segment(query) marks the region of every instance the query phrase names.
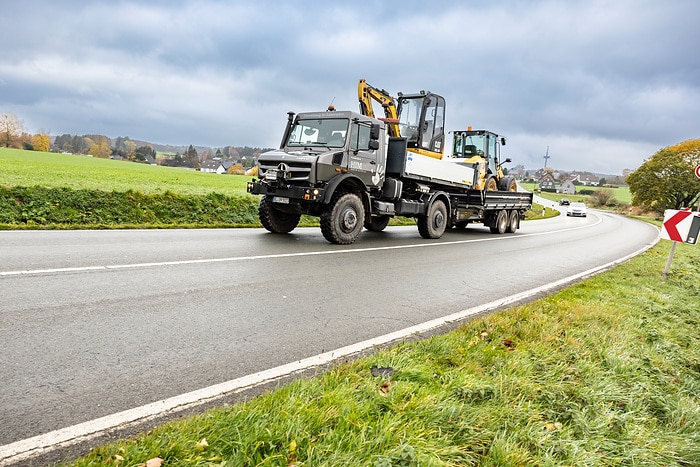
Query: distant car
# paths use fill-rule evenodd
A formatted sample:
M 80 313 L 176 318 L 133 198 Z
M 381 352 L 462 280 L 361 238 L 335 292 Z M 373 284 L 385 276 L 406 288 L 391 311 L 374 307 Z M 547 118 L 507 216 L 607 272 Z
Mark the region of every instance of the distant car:
M 569 199 L 565 198 L 562 198 L 559 203 L 560 206 L 569 206 L 570 204 L 570 203 Z
M 587 217 L 587 210 L 585 204 L 580 202 L 571 203 L 567 211 L 567 216 L 580 217 Z

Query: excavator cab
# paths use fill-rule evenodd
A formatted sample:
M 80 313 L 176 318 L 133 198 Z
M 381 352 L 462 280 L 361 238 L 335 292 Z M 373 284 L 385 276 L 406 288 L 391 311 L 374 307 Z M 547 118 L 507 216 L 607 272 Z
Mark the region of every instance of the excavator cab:
M 403 95 L 399 92 L 397 109 L 400 135 L 407 139 L 407 147 L 421 154 L 438 158 L 442 158 L 445 135 L 444 127 L 445 123 L 445 100 L 442 96 L 422 91 L 418 94 Z
M 358 86 L 358 94 L 360 105 L 360 112 L 364 115 L 375 118 L 372 106 L 372 100 L 376 101 L 383 107 L 385 116 L 384 120 L 388 125 L 390 137 L 403 137 L 407 139 L 407 147 L 409 151 L 441 160 L 443 156 L 445 133 L 444 129 L 445 121 L 445 99 L 441 96 L 424 91 L 416 94 L 398 94 L 398 98 L 394 99 L 386 90 L 373 87 L 361 79 Z

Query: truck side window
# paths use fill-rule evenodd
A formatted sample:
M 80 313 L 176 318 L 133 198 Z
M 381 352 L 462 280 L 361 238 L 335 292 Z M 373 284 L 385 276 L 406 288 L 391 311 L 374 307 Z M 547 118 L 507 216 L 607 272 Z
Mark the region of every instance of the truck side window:
M 361 124 L 355 123 L 353 126 L 353 132 L 351 137 L 350 148 L 352 150 L 360 150 L 365 151 L 369 150 L 370 132 L 370 126 L 365 124 Z

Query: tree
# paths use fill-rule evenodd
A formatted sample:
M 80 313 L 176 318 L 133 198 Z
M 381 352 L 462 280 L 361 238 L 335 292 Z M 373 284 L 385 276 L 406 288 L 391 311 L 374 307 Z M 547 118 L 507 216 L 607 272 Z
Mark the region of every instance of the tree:
M 195 148 L 191 144 L 186 151 L 183 156 L 183 162 L 186 167 L 196 168 L 194 169 L 200 168 L 199 156 Z
M 100 140 L 99 142 L 92 142 L 89 149 L 88 153 L 95 157 L 108 159 L 112 153 L 111 148 L 108 142 L 104 140 Z
M 7 148 L 16 146 L 24 130 L 22 122 L 13 114 L 2 114 L 0 117 L 0 145 L 1 145 Z
M 647 160 L 626 179 L 632 194 L 632 204 L 661 212 L 667 209 L 680 209 L 684 207 L 695 207 L 700 197 L 700 180 L 694 174 L 694 170 L 700 163 L 700 139 L 690 139 L 672 146 L 661 149 Z
M 32 137 L 32 146 L 35 151 L 39 151 L 48 152 L 50 149 L 51 141 L 49 136 L 43 133 L 38 133 Z
M 149 155 L 155 161 L 156 155 L 156 151 L 149 146 L 141 146 L 135 150 L 134 155 L 135 160 L 143 162 L 147 162 Z

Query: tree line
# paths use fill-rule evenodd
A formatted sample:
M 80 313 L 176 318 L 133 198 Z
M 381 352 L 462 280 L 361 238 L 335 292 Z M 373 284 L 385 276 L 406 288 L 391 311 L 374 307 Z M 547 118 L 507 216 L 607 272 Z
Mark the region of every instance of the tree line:
M 246 169 L 253 166 L 258 155 L 269 149 L 264 148 L 228 146 L 216 149 L 202 148 L 200 153 L 192 144 L 185 148 L 175 150 L 157 151 L 154 144 L 135 141 L 127 137 L 118 137 L 113 141 L 107 136 L 96 134 L 77 135 L 65 134 L 56 137 L 53 141 L 48 134 L 41 132 L 31 136 L 24 130 L 23 124 L 14 114 L 0 114 L 0 146 L 29 150 L 87 155 L 100 158 L 110 158 L 169 166 L 199 169 L 204 162 L 217 159 L 234 161 Z

